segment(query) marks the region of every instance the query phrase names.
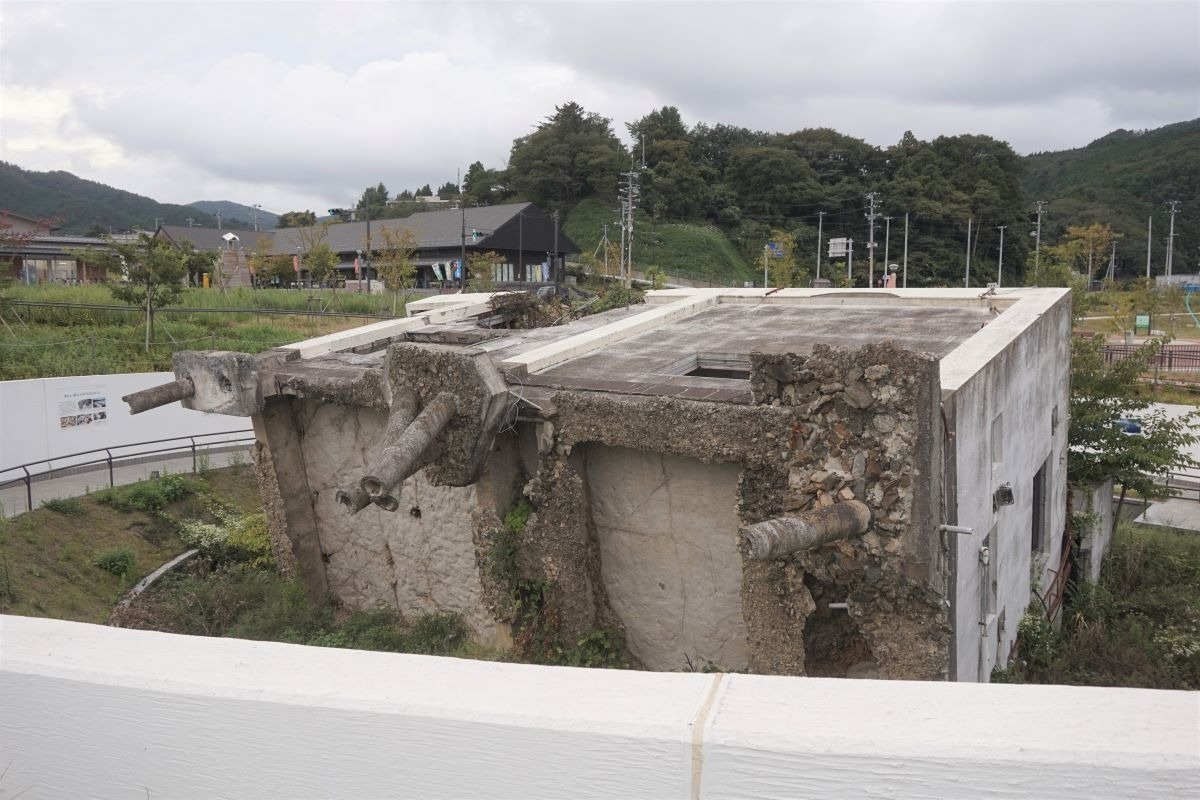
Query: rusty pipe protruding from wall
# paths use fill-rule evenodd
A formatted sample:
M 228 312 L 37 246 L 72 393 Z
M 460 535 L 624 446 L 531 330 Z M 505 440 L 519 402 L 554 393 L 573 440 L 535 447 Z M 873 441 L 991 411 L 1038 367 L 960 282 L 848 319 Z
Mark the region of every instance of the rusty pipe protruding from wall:
M 195 387 L 191 378 L 184 377 L 168 383 L 135 392 L 122 397 L 123 401 L 129 404 L 131 414 L 136 414 L 174 402 L 192 397 L 195 392 Z
M 454 395 L 448 392 L 441 392 L 425 406 L 394 443 L 385 447 L 377 462 L 367 475 L 362 478 L 360 485 L 370 496 L 372 501 L 381 496 L 390 494 L 391 490 L 422 467 L 425 452 L 435 444 L 438 435 L 446 426 L 457 411 L 458 406 Z
M 742 548 L 754 560 L 769 560 L 782 557 L 789 554 L 813 549 L 825 543 L 864 533 L 868 528 L 871 517 L 870 509 L 863 503 L 857 500 L 850 500 L 791 516 L 779 517 L 742 527 Z

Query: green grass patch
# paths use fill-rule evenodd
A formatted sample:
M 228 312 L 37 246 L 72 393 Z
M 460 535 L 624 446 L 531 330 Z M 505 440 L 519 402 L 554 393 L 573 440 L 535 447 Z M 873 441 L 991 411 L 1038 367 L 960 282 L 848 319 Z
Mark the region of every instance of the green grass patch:
M 131 549 L 127 547 L 119 547 L 105 550 L 97 554 L 93 559 L 92 563 L 97 567 L 120 578 L 125 579 L 133 572 L 136 562 L 136 557 Z
M 86 513 L 84 506 L 77 498 L 56 498 L 46 500 L 41 503 L 41 507 L 50 511 L 60 514 L 79 516 Z
M 129 510 L 120 510 L 100 501 L 96 493 L 71 499 L 83 509 L 82 514 L 65 514 L 46 507 L 0 521 L 0 613 L 47 617 L 95 623 L 106 623 L 113 608 L 133 581 L 187 549 L 177 534 L 179 520 L 205 517 L 212 496 L 241 513 L 262 512 L 256 484 L 244 468 L 213 470 L 204 477 L 186 477 L 190 491 L 182 496 L 159 488 L 128 493 L 142 500 L 130 501 Z M 99 555 L 118 550 L 132 552 L 134 566 L 124 577 L 95 565 Z M 148 506 L 157 507 L 164 493 L 176 497 L 158 512 L 139 510 L 135 505 L 150 496 Z
M 4 289 L 0 299 L 0 380 L 92 374 L 105 374 L 170 370 L 172 353 L 185 349 L 214 349 L 256 353 L 270 348 L 365 324 L 371 320 L 359 317 L 258 314 L 253 309 L 280 309 L 359 313 L 386 313 L 382 296 L 324 290 L 310 293 L 273 290 L 231 290 L 223 294 L 210 290 L 190 289 L 184 295 L 180 307 L 244 309 L 217 313 L 180 313 L 164 311 L 156 314 L 154 338 L 146 351 L 144 318 L 141 310 L 129 306 L 129 310 L 14 306 L 7 299 L 45 302 L 115 304 L 106 288 L 94 286 L 16 285 Z

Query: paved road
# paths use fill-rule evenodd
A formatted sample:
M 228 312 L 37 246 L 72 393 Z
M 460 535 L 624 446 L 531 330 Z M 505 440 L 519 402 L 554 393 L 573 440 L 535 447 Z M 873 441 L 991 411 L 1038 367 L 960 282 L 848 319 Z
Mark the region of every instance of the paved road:
M 33 508 L 38 508 L 44 500 L 80 496 L 109 486 L 109 472 L 106 463 L 91 466 L 67 468 L 50 476 L 33 476 L 30 487 Z M 193 473 L 193 461 L 190 452 L 181 455 L 147 456 L 114 463 L 112 479 L 115 485 L 125 485 L 154 477 L 154 473 L 163 474 Z M 26 512 L 28 507 L 27 487 L 23 481 L 0 488 L 0 515 L 10 517 Z M 240 445 L 225 449 L 212 448 L 206 451 L 208 467 L 215 468 L 228 466 L 238 463 L 250 463 L 250 448 L 246 445 Z

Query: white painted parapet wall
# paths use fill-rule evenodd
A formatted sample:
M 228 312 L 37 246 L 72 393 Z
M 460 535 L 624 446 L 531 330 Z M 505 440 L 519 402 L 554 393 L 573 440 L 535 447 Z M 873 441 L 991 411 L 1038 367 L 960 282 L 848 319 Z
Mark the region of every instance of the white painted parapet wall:
M 1195 797 L 1200 783 L 1200 694 L 1186 692 L 847 680 L 570 669 L 188 637 L 38 619 L 0 616 L 0 797 L 45 798 L 737 798 L 1066 798 Z

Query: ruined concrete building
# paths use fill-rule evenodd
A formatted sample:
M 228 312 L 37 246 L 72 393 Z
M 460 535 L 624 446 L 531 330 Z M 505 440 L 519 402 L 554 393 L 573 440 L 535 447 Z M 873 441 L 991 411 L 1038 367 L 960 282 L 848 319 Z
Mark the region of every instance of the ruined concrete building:
M 329 596 L 351 607 L 393 606 L 403 614 L 457 611 L 481 641 L 506 645 L 538 619 L 566 643 L 604 626 L 620 627 L 632 662 L 656 671 L 710 666 L 759 673 L 985 681 L 994 667 L 1006 663 L 1020 618 L 1034 595 L 1050 595 L 1061 566 L 1064 528 L 1070 309 L 1066 289 L 848 291 L 679 289 L 649 293 L 647 303 L 530 331 L 506 329 L 503 300 L 484 295 L 439 296 L 413 305 L 412 315 L 264 353 L 186 352 L 175 356 L 176 383 L 129 398 L 138 409 L 177 399 L 200 411 L 251 416 L 258 441 L 257 471 L 277 548 L 316 596 Z

